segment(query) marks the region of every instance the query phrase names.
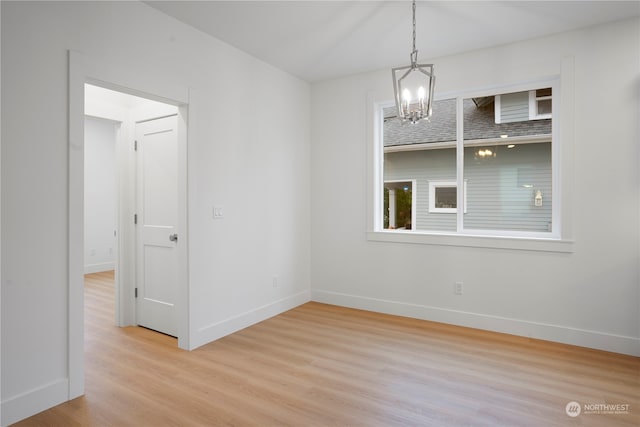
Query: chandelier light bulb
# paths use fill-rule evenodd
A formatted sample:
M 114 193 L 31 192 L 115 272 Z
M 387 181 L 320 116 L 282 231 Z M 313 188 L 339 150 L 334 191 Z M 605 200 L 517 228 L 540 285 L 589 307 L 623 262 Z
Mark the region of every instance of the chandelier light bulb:
M 407 105 L 411 103 L 411 94 L 409 90 L 408 89 L 404 89 L 403 94 L 403 100 Z

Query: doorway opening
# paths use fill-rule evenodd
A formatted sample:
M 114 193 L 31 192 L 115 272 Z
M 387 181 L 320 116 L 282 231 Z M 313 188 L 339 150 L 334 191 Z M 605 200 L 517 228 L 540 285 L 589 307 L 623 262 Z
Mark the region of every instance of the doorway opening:
M 168 271 L 166 267 L 177 260 L 177 238 L 178 220 L 179 201 L 178 150 L 178 129 L 180 110 L 177 106 L 90 84 L 84 85 L 84 274 L 100 274 L 105 281 L 112 277 L 115 296 L 113 317 L 117 326 L 139 325 L 148 327 L 157 325 L 160 317 L 162 326 L 151 328 L 174 336 L 178 335 L 177 314 L 171 308 L 176 304 L 179 292 L 177 267 Z M 160 231 L 167 235 L 162 245 L 158 242 L 148 242 L 148 225 L 156 225 L 158 217 L 166 217 Z M 166 215 L 170 211 L 171 224 L 167 224 Z M 174 123 L 170 130 L 165 125 L 167 121 Z M 158 136 L 162 137 L 162 144 L 157 144 Z M 160 288 L 155 284 L 162 281 Z

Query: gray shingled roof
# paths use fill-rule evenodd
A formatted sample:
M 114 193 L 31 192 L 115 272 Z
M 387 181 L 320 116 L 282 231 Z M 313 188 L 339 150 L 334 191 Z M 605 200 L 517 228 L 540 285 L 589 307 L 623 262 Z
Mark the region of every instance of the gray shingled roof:
M 448 99 L 433 102 L 433 113 L 430 121 L 423 121 L 413 124 L 397 120 L 395 106 L 383 109 L 385 119 L 384 130 L 384 146 L 395 146 L 428 143 L 445 142 L 456 142 L 456 99 Z M 498 138 L 506 133 L 509 137 L 539 135 L 551 135 L 551 119 L 535 120 L 499 124 L 495 123 L 494 103 L 493 101 L 478 108 L 472 99 L 465 99 L 463 103 L 464 119 L 464 139 L 469 140 Z

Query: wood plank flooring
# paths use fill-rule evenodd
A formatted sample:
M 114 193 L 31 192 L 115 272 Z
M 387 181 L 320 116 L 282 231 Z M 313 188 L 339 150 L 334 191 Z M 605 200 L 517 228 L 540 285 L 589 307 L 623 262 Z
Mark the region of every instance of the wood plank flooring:
M 100 273 L 86 276 L 86 395 L 19 422 L 17 426 L 434 426 L 640 426 L 640 358 L 464 328 L 313 303 L 312 302 L 190 352 L 178 349 L 176 339 L 139 327 L 115 328 L 113 274 Z M 570 418 L 564 409 L 570 400 L 585 404 L 629 404 L 628 412 L 619 414 L 584 413 Z

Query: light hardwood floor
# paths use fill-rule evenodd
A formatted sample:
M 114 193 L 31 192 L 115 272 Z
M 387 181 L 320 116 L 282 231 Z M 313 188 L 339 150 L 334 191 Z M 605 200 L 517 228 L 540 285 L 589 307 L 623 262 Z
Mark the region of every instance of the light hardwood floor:
M 114 326 L 113 275 L 100 272 L 86 277 L 86 395 L 20 422 L 20 426 L 400 426 L 640 426 L 640 358 L 464 328 L 313 303 L 312 302 L 190 352 L 177 349 L 176 339 L 138 327 L 118 328 Z M 582 414 L 574 418 L 568 416 L 564 408 L 570 400 L 585 404 L 630 404 L 628 414 Z

